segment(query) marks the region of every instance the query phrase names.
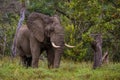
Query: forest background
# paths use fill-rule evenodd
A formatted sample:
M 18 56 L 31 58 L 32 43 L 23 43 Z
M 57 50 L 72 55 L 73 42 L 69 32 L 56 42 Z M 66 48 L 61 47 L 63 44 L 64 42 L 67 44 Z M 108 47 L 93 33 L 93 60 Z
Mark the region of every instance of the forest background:
M 69 43 L 67 44 L 75 45 L 76 47 L 72 49 L 65 49 L 63 57 L 74 61 L 93 61 L 93 51 L 91 47 L 91 41 L 94 39 L 89 35 L 94 34 L 98 34 L 99 32 L 102 36 L 102 52 L 103 54 L 107 51 L 109 55 L 109 60 L 115 62 L 119 62 L 120 60 L 120 13 L 120 1 L 118 0 L 71 0 L 26 0 L 26 11 L 25 15 L 26 15 L 25 19 L 27 19 L 28 15 L 32 12 L 39 12 L 51 16 L 56 14 L 60 16 L 61 22 L 65 29 L 65 41 Z M 11 49 L 16 30 L 20 16 L 21 2 L 24 0 L 0 0 L 0 56 L 11 55 Z

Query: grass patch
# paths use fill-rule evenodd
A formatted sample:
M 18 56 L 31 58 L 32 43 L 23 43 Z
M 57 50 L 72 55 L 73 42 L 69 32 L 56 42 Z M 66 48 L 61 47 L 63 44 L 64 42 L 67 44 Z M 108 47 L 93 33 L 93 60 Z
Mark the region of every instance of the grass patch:
M 110 63 L 107 65 L 102 66 L 102 67 L 95 70 L 92 69 L 92 63 L 88 62 L 89 63 L 85 62 L 76 62 L 65 60 L 64 59 L 61 63 L 61 65 L 59 69 L 48 69 L 47 66 L 47 61 L 40 61 L 39 64 L 39 68 L 35 69 L 31 68 L 26 69 L 26 68 L 20 65 L 19 66 L 19 62 L 18 58 L 14 59 L 13 63 L 10 59 L 11 58 L 6 57 L 1 60 L 0 61 L 0 80 L 120 80 L 120 63 L 115 63 L 117 64 Z

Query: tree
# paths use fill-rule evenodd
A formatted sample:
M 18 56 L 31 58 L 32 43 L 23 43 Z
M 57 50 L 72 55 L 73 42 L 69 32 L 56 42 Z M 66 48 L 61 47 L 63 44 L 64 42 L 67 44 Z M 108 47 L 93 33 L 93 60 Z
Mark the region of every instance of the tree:
M 22 0 L 21 4 L 22 2 L 22 7 L 20 13 L 20 17 L 16 31 L 13 43 L 12 48 L 12 56 L 15 56 L 16 54 L 16 47 L 15 49 L 16 44 L 16 40 L 17 34 L 22 25 L 25 18 L 25 0 Z
M 6 54 L 10 54 L 7 52 L 10 52 L 11 43 L 13 36 L 12 36 L 14 32 L 15 29 L 14 28 L 15 24 L 13 26 L 14 21 L 15 23 L 15 18 L 17 21 L 16 17 L 18 16 L 16 15 L 19 10 L 19 6 L 18 8 L 19 4 L 20 6 L 19 1 L 13 0 L 1 0 L 0 3 L 0 39 L 1 37 L 0 41 L 0 45 L 1 43 L 0 48 L 0 54 L 5 55 Z
M 93 69 L 97 69 L 96 68 L 101 66 L 102 62 L 102 39 L 101 34 L 92 34 L 92 35 L 94 39 L 94 40 L 91 44 L 94 51 L 94 60 Z

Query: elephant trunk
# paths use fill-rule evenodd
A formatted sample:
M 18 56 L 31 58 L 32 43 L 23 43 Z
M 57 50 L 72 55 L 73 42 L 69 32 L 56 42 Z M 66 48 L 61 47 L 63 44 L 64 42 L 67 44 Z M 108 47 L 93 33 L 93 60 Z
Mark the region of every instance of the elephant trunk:
M 71 48 L 74 48 L 76 46 L 71 46 L 65 43 L 66 44 L 62 43 L 64 44 L 60 46 L 56 45 L 54 45 L 56 44 L 52 42 L 52 45 L 55 49 L 54 62 L 54 66 L 52 67 L 57 68 L 59 68 L 62 54 L 64 53 L 64 46 Z
M 54 62 L 54 66 L 52 67 L 56 68 L 59 68 L 61 59 L 61 57 L 63 53 L 63 49 L 61 48 L 59 48 L 55 50 Z

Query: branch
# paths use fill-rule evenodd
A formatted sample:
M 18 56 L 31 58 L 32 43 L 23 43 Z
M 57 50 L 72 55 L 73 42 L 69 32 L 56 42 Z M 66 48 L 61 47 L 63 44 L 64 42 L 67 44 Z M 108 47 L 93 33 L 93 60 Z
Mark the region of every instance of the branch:
M 12 56 L 15 56 L 16 54 L 16 40 L 17 34 L 22 25 L 25 18 L 25 1 L 22 1 L 22 7 L 20 13 L 20 17 L 16 31 L 13 43 L 12 48 Z
M 106 51 L 102 58 L 102 62 L 104 63 L 108 63 L 108 59 L 109 55 L 108 56 L 108 51 Z
M 72 18 L 64 12 L 61 10 L 57 8 L 55 8 L 56 11 L 61 14 L 65 16 L 69 19 L 71 20 L 75 20 L 76 19 Z
M 111 0 L 110 2 L 113 4 L 115 8 L 118 8 L 117 4 L 114 4 L 116 3 Z
M 56 8 L 56 11 L 60 13 L 70 19 L 70 17 L 64 12 Z

